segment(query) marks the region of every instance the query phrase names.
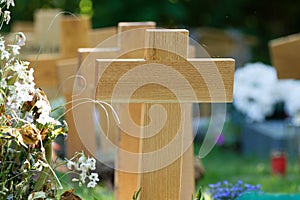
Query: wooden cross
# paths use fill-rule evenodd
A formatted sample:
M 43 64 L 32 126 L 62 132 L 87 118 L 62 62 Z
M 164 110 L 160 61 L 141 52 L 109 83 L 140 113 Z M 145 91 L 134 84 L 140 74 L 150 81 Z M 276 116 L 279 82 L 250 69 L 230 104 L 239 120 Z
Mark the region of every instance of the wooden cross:
M 191 132 L 191 126 L 188 125 L 192 119 L 189 104 L 195 102 L 232 102 L 234 59 L 187 59 L 188 49 L 188 30 L 146 30 L 145 59 L 97 59 L 96 78 L 96 99 L 113 103 L 140 103 L 140 109 L 133 119 L 127 111 L 122 110 L 119 114 L 121 123 L 119 128 L 128 136 L 139 142 L 138 154 L 135 149 L 131 150 L 130 145 L 126 147 L 120 144 L 118 162 L 131 159 L 135 162 L 127 164 L 124 169 L 118 169 L 126 172 L 138 174 L 138 185 L 141 189 L 140 199 L 146 200 L 185 199 L 191 199 L 192 194 L 181 190 L 181 186 L 183 177 L 184 155 L 185 150 L 193 144 L 186 144 L 184 138 L 189 136 L 185 134 Z M 129 135 L 137 131 L 131 131 L 131 127 L 139 130 L 137 135 Z M 121 191 L 127 185 L 117 185 Z M 128 180 L 126 184 L 137 184 Z M 121 196 L 116 198 L 125 199 Z
M 271 59 L 273 64 L 276 68 L 277 72 L 277 75 L 279 79 L 300 79 L 300 60 L 298 50 L 299 52 L 300 44 L 300 34 L 293 34 L 295 35 L 291 35 L 284 37 L 272 40 L 269 44 Z
M 42 43 L 43 40 L 46 35 L 48 36 L 42 52 L 37 59 L 37 54 L 32 55 L 32 52 L 23 52 L 25 55 L 24 59 L 29 61 L 31 63 L 31 67 L 36 66 L 34 75 L 37 86 L 43 88 L 50 99 L 58 96 L 58 90 L 61 82 L 59 79 L 59 74 L 56 67 L 58 62 L 75 62 L 75 74 L 76 74 L 78 55 L 78 48 L 89 47 L 93 47 L 95 46 L 109 37 L 117 33 L 115 27 L 111 27 L 99 29 L 91 29 L 91 24 L 90 19 L 82 17 L 72 18 L 65 16 L 58 17 L 55 21 L 54 26 L 47 34 L 47 29 L 54 17 L 59 11 L 56 10 L 52 11 L 46 11 L 42 10 L 35 14 L 34 33 L 28 34 L 27 38 L 33 47 L 39 47 Z M 54 53 L 44 53 L 44 49 L 48 49 L 53 46 L 57 47 L 61 51 Z M 34 39 L 31 35 L 38 36 L 38 45 L 34 36 Z M 70 60 L 66 61 L 67 58 L 75 58 Z M 65 92 L 68 88 L 62 88 Z M 56 41 L 49 42 L 54 39 Z M 115 41 L 111 42 L 115 45 Z M 25 48 L 26 51 L 27 44 Z M 76 32 L 76 34 L 72 33 Z

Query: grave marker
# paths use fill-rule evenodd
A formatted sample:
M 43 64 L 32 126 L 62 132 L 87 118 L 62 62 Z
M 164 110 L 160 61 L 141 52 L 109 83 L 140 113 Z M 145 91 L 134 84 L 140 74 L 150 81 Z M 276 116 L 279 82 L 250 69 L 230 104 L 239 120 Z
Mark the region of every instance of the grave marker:
M 133 135 L 136 139 L 140 140 L 139 151 L 142 154 L 133 155 L 133 160 L 137 160 L 134 156 L 138 156 L 138 163 L 134 163 L 123 167 L 129 167 L 125 171 L 134 172 L 131 170 L 137 170 L 138 174 L 138 181 L 141 191 L 141 199 L 163 199 L 190 199 L 192 194 L 181 190 L 181 176 L 183 172 L 183 155 L 185 151 L 191 144 L 186 144 L 184 137 L 184 132 L 191 133 L 191 123 L 192 118 L 190 108 L 190 103 L 195 102 L 228 102 L 232 101 L 232 97 L 234 66 L 234 59 L 187 59 L 188 35 L 188 31 L 184 30 L 147 30 L 145 53 L 145 59 L 97 59 L 97 86 L 96 99 L 114 103 L 140 103 L 141 107 L 140 115 L 139 119 L 135 119 L 141 126 L 139 135 Z M 127 111 L 120 112 L 120 129 L 129 134 L 127 128 L 131 124 Z M 130 158 L 132 152 L 128 154 L 128 149 L 123 150 L 120 145 L 118 161 Z M 188 80 L 188 84 L 182 81 L 179 74 Z M 121 190 L 126 186 L 120 184 L 118 189 Z M 165 113 L 158 109 L 157 106 L 165 109 Z M 161 124 L 165 119 L 165 126 L 161 128 Z M 137 72 L 132 75 L 126 73 L 133 71 Z M 177 92 L 174 96 L 174 91 L 167 90 L 171 88 Z M 150 83 L 142 84 L 143 82 L 148 80 Z M 162 152 L 156 153 L 162 149 L 166 149 Z M 169 67 L 164 69 L 161 65 Z M 161 87 L 160 83 L 166 84 Z M 174 70 L 180 73 L 174 73 Z M 113 91 L 117 88 L 117 92 Z
M 300 38 L 300 34 L 293 34 L 295 35 L 291 35 L 284 37 L 276 39 L 270 41 L 269 45 L 271 58 L 273 64 L 276 68 L 277 72 L 277 75 L 279 79 L 300 79 L 300 65 L 299 58 Z

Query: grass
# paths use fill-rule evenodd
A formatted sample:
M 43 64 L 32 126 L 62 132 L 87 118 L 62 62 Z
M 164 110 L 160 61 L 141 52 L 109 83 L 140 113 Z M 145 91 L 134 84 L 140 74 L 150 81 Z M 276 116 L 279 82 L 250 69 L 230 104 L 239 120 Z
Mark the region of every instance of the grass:
M 253 157 L 246 157 L 235 151 L 228 149 L 224 149 L 216 146 L 202 161 L 206 170 L 205 177 L 196 184 L 197 189 L 201 186 L 204 190 L 210 184 L 225 180 L 234 183 L 239 180 L 241 180 L 245 183 L 254 184 L 252 185 L 260 184 L 263 191 L 267 193 L 296 193 L 300 194 L 300 164 L 295 160 L 290 160 L 288 164 L 288 169 L 285 177 L 270 175 L 270 161 L 267 159 L 264 160 Z M 108 192 L 102 184 L 93 189 L 83 187 L 79 187 L 71 183 L 66 179 L 63 180 L 64 189 L 68 190 L 74 188 L 75 188 L 75 194 L 79 195 L 84 200 L 114 200 L 113 192 Z M 195 143 L 195 154 L 199 149 L 201 144 Z
M 61 182 L 63 187 L 63 191 L 59 192 L 59 195 L 67 190 L 75 189 L 74 194 L 78 195 L 79 196 L 84 200 L 114 200 L 113 192 L 107 190 L 103 184 L 99 184 L 94 188 L 87 188 L 86 185 L 81 187 L 80 188 L 78 184 L 72 182 L 70 177 L 66 176 L 59 172 L 57 172 L 58 177 L 59 177 L 63 176 L 64 178 L 60 179 Z
M 202 160 L 206 170 L 205 177 L 196 184 L 198 189 L 201 185 L 203 189 L 209 184 L 214 183 L 225 180 L 234 183 L 239 180 L 251 184 L 261 184 L 262 191 L 269 193 L 300 193 L 300 166 L 298 160 L 290 160 L 288 163 L 288 167 L 287 172 L 285 176 L 277 176 L 271 175 L 270 170 L 270 163 L 269 159 L 260 159 L 253 157 L 246 157 L 235 151 L 220 148 L 216 147 L 209 155 Z M 195 149 L 196 153 L 199 145 L 195 144 Z

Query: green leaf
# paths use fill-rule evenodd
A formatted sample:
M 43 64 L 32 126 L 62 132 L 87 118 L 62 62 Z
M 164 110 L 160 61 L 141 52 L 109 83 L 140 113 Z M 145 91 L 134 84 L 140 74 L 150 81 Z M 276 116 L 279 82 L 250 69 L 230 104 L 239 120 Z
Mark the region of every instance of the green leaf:
M 137 200 L 139 195 L 141 191 L 141 189 L 140 187 L 138 191 L 134 193 L 132 200 Z

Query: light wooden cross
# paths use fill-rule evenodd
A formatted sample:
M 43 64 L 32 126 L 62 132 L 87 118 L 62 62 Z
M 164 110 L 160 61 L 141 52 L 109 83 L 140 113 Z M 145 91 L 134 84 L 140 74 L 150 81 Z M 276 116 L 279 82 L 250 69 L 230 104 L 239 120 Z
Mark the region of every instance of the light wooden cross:
M 300 42 L 300 34 L 293 34 L 295 35 L 291 35 L 284 37 L 276 39 L 270 41 L 269 45 L 271 58 L 273 64 L 276 68 L 277 72 L 277 75 L 279 79 L 300 79 L 300 60 L 299 56 Z
M 190 103 L 197 102 L 232 102 L 234 59 L 187 59 L 188 51 L 188 30 L 146 30 L 145 59 L 97 59 L 96 76 L 96 99 L 109 102 L 113 104 L 118 103 L 139 103 L 140 109 L 131 119 L 132 114 L 123 109 L 119 112 L 120 122 L 120 128 L 127 138 L 121 139 L 118 152 L 118 163 L 130 160 L 134 161 L 126 164 L 122 170 L 129 173 L 137 173 L 138 182 L 128 180 L 119 184 L 117 189 L 122 190 L 127 188 L 126 184 L 133 185 L 136 189 L 141 188 L 140 199 L 146 200 L 185 199 L 191 199 L 193 188 L 187 192 L 182 190 L 183 179 L 188 178 L 184 176 L 184 153 L 191 145 L 184 138 L 190 136 L 192 119 Z M 132 149 L 131 143 L 135 144 L 139 143 L 138 149 Z M 118 200 L 126 197 L 117 196 Z

